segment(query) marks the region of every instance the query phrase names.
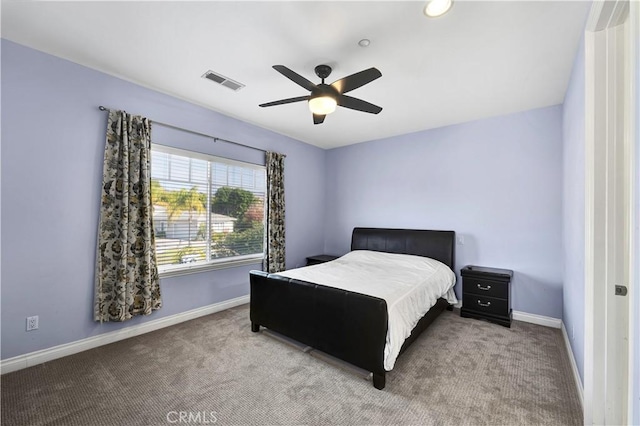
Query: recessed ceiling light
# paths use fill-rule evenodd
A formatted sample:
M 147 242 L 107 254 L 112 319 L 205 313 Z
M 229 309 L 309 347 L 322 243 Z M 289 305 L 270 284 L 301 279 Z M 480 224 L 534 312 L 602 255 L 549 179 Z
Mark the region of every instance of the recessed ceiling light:
M 358 44 L 361 47 L 366 47 L 370 45 L 370 40 L 368 39 L 363 39 L 359 41 Z
M 452 5 L 452 0 L 430 0 L 427 4 L 424 10 L 425 15 L 429 17 L 437 17 L 442 15 L 449 11 Z

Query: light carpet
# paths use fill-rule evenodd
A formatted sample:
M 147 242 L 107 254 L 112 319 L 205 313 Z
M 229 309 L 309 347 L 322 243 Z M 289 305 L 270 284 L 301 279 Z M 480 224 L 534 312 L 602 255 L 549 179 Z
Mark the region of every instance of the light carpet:
M 360 376 L 314 357 L 264 333 L 251 333 L 248 305 L 245 305 L 9 374 L 1 376 L 1 425 L 159 425 L 182 424 L 255 425 L 466 425 L 578 425 L 583 423 L 582 412 L 560 330 L 514 321 L 511 329 L 477 320 L 460 318 L 458 312 L 444 312 L 398 360 L 393 371 L 388 373 L 386 388 L 380 392 Z

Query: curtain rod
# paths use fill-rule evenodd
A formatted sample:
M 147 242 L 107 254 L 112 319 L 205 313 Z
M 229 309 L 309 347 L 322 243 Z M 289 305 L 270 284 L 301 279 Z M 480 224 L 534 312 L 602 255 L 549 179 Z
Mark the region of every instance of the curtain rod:
M 151 120 L 151 122 L 166 127 L 182 131 L 209 138 L 214 140 L 214 142 L 221 141 L 228 143 L 263 152 L 267 152 L 266 150 L 258 148 L 248 145 L 220 138 L 207 134 L 180 127 L 166 123 L 154 120 Z M 105 111 L 109 111 L 112 109 L 100 105 L 98 110 Z M 286 157 L 286 155 L 283 156 Z

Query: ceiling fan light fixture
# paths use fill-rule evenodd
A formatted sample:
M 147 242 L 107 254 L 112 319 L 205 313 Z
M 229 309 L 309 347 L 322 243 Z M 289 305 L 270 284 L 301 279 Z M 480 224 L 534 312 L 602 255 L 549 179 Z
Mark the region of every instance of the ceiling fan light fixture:
M 313 97 L 309 99 L 309 107 L 310 111 L 314 114 L 321 115 L 326 115 L 331 113 L 335 111 L 337 105 L 337 101 L 334 97 L 327 95 L 320 95 L 322 96 Z
M 449 11 L 452 5 L 453 1 L 451 0 L 429 0 L 424 10 L 425 15 L 429 17 L 438 17 L 444 14 Z
M 310 95 L 290 98 L 259 104 L 259 107 L 269 107 L 304 101 L 308 101 L 308 106 L 313 115 L 313 121 L 314 125 L 322 124 L 327 114 L 333 113 L 338 105 L 345 108 L 372 114 L 377 114 L 381 112 L 382 108 L 366 101 L 344 94 L 382 77 L 381 71 L 373 67 L 364 70 L 335 81 L 330 84 L 325 84 L 325 79 L 330 75 L 332 70 L 330 66 L 322 64 L 315 67 L 314 71 L 321 80 L 321 84 L 315 84 L 304 77 L 283 65 L 274 65 L 273 69 L 308 91 Z

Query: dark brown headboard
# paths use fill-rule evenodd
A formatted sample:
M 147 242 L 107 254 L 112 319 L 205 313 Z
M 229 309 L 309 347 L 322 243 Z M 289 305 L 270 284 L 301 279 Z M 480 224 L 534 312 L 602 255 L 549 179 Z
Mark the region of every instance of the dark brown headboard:
M 445 264 L 454 270 L 455 248 L 455 231 L 450 231 L 395 229 L 373 228 L 354 228 L 352 236 L 351 250 L 368 250 L 404 254 L 418 255 L 435 259 Z

